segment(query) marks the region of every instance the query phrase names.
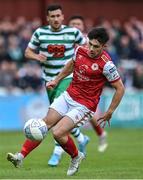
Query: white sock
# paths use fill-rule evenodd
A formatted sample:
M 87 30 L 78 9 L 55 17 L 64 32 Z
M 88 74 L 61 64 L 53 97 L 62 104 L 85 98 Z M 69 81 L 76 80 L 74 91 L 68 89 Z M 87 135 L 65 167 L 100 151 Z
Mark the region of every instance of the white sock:
M 78 143 L 83 143 L 84 141 L 84 136 L 81 132 L 79 128 L 74 128 L 71 132 L 74 137 L 76 138 Z
M 58 155 L 61 156 L 62 155 L 64 151 L 62 147 L 55 141 L 55 145 L 53 153 Z
M 107 135 L 106 131 L 102 131 L 104 132 L 98 137 L 103 138 L 106 136 L 107 136 Z
M 25 157 L 21 154 L 23 153 L 18 153 L 17 156 L 18 160 L 23 160 L 24 158 Z
M 83 143 L 84 141 L 84 136 L 81 132 L 77 138 L 76 138 L 78 143 Z

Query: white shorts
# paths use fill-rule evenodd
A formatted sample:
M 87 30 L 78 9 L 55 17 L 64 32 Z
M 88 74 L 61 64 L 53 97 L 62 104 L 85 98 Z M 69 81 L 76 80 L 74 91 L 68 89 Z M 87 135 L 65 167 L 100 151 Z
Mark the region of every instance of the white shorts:
M 58 98 L 57 97 L 51 105 L 50 104 L 50 108 L 51 108 L 55 109 L 58 113 L 64 117 L 65 116 L 67 116 L 71 118 L 76 126 L 80 127 L 80 126 L 85 124 L 85 123 L 91 119 L 94 113 L 94 112 L 88 109 L 88 108 L 81 104 L 73 100 L 70 96 L 66 90 L 65 92 L 61 94 Z

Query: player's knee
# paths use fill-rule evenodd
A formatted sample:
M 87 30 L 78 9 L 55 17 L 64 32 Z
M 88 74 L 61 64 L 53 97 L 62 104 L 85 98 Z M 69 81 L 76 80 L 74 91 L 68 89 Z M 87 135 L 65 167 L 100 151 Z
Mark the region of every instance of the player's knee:
M 49 120 L 48 116 L 44 117 L 43 119 L 45 122 L 48 128 L 49 129 L 53 127 L 53 125 L 52 121 Z
M 61 131 L 56 129 L 57 130 L 53 130 L 53 133 L 52 131 L 54 139 L 58 140 L 59 139 L 61 138 L 63 134 L 62 133 Z

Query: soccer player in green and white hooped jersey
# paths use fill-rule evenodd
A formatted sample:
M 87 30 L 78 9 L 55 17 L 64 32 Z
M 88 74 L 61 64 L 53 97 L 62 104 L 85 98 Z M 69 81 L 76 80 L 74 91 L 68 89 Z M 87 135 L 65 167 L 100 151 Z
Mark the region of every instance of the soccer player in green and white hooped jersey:
M 64 18 L 62 11 L 62 9 L 60 5 L 50 5 L 47 9 L 47 20 L 49 24 L 48 26 L 41 27 L 36 30 L 33 34 L 31 39 L 25 52 L 25 56 L 30 59 L 34 59 L 35 60 L 40 61 L 43 71 L 43 79 L 47 82 L 54 79 L 61 71 L 66 63 L 73 57 L 74 53 L 75 45 L 77 44 L 81 45 L 85 44 L 86 40 L 82 34 L 78 29 L 69 27 L 70 26 L 62 25 Z M 62 92 L 66 90 L 71 81 L 72 76 L 70 76 L 65 79 L 61 81 L 61 82 L 57 87 L 52 90 L 47 90 L 47 92 L 49 99 L 50 103 L 52 103 L 54 99 L 55 98 L 59 96 Z M 85 148 L 89 140 L 88 136 L 83 135 L 78 128 L 74 128 L 71 132 L 76 139 L 77 139 L 79 146 L 79 150 L 85 153 Z M 60 159 L 63 152 L 62 148 L 55 141 L 55 147 L 52 155 L 49 161 L 48 162 L 49 165 L 54 166 L 58 165 Z M 33 145 L 32 149 L 34 149 L 36 145 Z M 39 53 L 34 52 L 38 49 Z M 24 144 L 25 147 L 28 144 Z M 26 152 L 26 156 L 28 153 L 30 152 Z M 25 154 L 22 155 L 25 157 Z

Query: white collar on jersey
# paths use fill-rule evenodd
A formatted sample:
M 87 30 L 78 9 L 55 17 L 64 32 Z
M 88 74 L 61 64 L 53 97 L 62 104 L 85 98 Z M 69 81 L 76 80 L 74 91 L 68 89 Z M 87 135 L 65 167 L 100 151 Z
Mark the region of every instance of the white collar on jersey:
M 52 27 L 50 26 L 52 25 L 48 25 L 49 29 L 54 32 L 58 32 L 62 30 L 65 26 L 66 25 L 61 25 L 61 28 L 57 31 L 53 31 Z

